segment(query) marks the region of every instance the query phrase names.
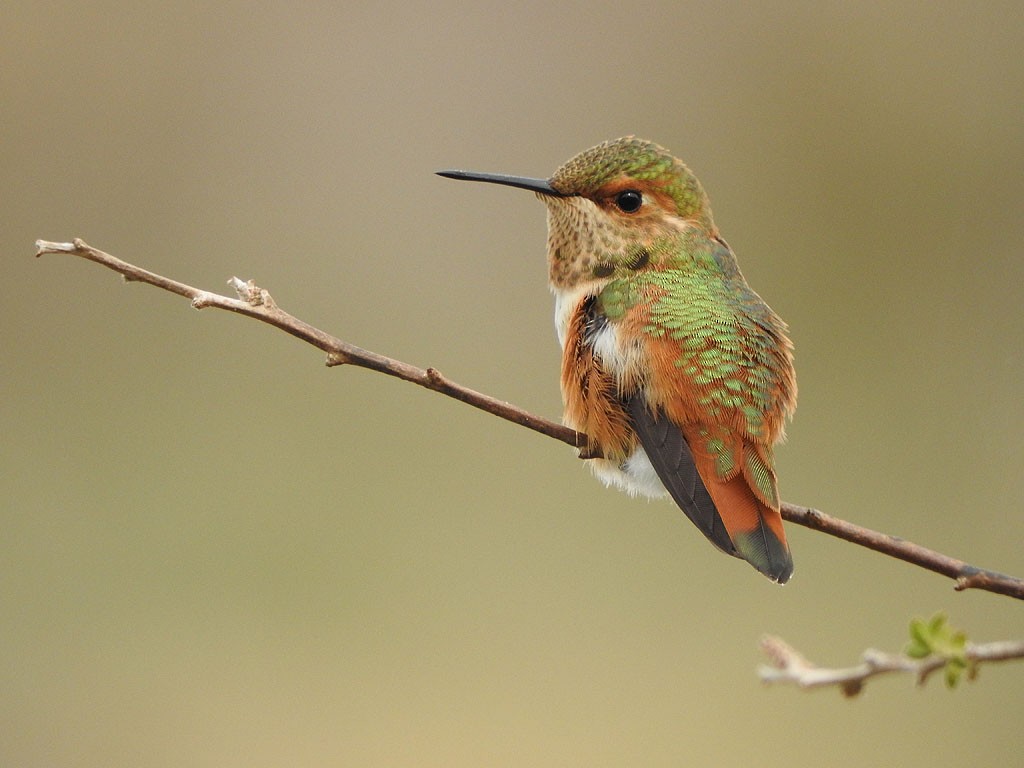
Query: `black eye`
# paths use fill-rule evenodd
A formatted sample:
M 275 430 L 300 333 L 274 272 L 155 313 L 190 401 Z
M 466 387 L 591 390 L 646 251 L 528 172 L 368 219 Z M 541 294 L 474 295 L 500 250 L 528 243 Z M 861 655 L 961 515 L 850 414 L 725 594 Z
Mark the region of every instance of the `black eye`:
M 642 206 L 643 200 L 642 194 L 638 190 L 628 189 L 618 193 L 615 198 L 615 202 L 618 208 L 626 213 L 634 213 Z

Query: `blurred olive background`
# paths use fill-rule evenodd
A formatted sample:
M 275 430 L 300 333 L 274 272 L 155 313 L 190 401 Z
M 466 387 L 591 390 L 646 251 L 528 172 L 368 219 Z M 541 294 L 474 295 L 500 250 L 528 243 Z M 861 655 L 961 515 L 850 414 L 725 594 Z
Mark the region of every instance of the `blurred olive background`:
M 567 447 L 408 384 L 355 368 L 324 369 L 322 354 L 273 329 L 214 310 L 197 313 L 183 300 L 70 257 L 33 258 L 33 240 L 81 238 L 117 256 L 200 287 L 225 291 L 228 276 L 254 278 L 291 312 L 356 344 L 420 365 L 554 419 L 560 414 L 552 307 L 544 276 L 544 208 L 527 192 L 441 180 L 432 172 L 449 166 L 546 176 L 573 153 L 631 132 L 668 145 L 700 175 L 750 282 L 792 324 L 801 390 L 800 408 L 778 460 L 783 496 L 998 570 L 1022 574 L 1024 134 L 1024 36 L 1020 3 L 729 4 L 121 3 L 49 2 L 8 6 L 0 36 L 2 236 L 2 535 L 0 543 L 0 764 L 14 766 L 661 766 L 1014 764 L 1021 757 L 1024 663 L 983 668 L 979 681 L 950 694 L 936 678 L 922 692 L 907 679 L 876 680 L 857 701 L 758 683 L 759 636 L 776 632 L 821 664 L 852 664 L 866 646 L 899 650 L 909 618 L 943 609 L 977 641 L 1024 635 L 1020 604 L 988 593 L 954 593 L 948 580 L 828 537 L 791 526 L 797 576 L 783 589 L 714 550 L 670 503 L 646 503 L 600 487 Z

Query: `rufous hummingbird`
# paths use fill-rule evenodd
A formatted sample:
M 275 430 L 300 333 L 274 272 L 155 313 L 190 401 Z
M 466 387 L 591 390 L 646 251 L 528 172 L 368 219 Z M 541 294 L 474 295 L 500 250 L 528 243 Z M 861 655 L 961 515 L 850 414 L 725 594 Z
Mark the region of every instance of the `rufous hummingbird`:
M 784 435 L 785 423 L 795 409 L 797 391 L 791 343 L 783 320 L 747 285 L 733 253 L 715 226 L 705 191 L 691 170 L 662 147 L 632 136 L 600 144 L 577 155 L 546 179 L 460 171 L 440 171 L 447 178 L 495 183 L 532 190 L 547 206 L 549 284 L 555 296 L 555 324 L 562 349 L 561 382 L 565 424 L 589 436 L 592 471 L 607 484 L 653 498 L 668 494 L 717 548 L 747 561 L 774 582 L 785 583 L 794 569 L 780 514 L 780 499 L 773 463 L 773 447 Z

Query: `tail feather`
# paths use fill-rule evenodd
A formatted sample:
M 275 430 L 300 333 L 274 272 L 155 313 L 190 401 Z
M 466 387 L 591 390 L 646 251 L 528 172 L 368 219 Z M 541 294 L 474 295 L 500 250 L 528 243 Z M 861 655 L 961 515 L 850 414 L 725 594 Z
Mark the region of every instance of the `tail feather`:
M 779 509 L 778 494 L 774 471 L 758 447 L 738 436 L 729 437 L 718 433 L 712 440 L 707 438 L 706 431 L 698 427 L 687 427 L 682 430 L 692 451 L 697 470 L 705 483 L 731 539 L 740 555 L 773 581 L 785 583 L 793 573 L 793 562 L 788 546 Z M 722 478 L 717 471 L 720 450 L 729 450 L 743 470 Z
M 785 583 L 794 571 L 779 510 L 777 486 L 769 455 L 738 436 L 718 433 L 709 439 L 708 431 L 698 426 L 678 427 L 663 412 L 651 413 L 639 393 L 628 400 L 626 406 L 631 423 L 660 479 L 678 505 L 710 541 L 725 552 L 742 558 L 774 582 Z
M 753 490 L 742 473 L 726 481 L 718 480 L 713 473 L 713 468 L 698 458 L 696 463 L 700 474 L 705 477 L 709 493 L 719 511 L 724 525 L 739 554 L 761 572 L 774 581 L 784 584 L 793 573 L 793 564 L 783 528 L 780 512 L 766 505 Z

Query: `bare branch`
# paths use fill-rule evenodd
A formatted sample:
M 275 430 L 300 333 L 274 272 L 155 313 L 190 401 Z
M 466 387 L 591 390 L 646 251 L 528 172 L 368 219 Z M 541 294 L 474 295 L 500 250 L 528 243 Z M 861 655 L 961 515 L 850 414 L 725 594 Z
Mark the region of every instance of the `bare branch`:
M 835 686 L 847 697 L 859 694 L 869 678 L 895 673 L 908 673 L 914 676 L 918 684 L 922 685 L 935 672 L 947 666 L 949 659 L 936 655 L 915 659 L 903 654 L 893 654 L 871 649 L 865 650 L 858 665 L 842 668 L 826 668 L 816 666 L 779 637 L 767 636 L 761 640 L 761 647 L 769 658 L 770 664 L 759 667 L 759 677 L 767 684 L 783 682 L 795 684 L 803 689 L 810 689 Z M 985 644 L 967 643 L 963 656 L 969 665 L 968 676 L 972 677 L 978 664 L 1024 658 L 1024 641 L 999 641 Z
M 351 365 L 370 369 L 438 392 L 577 448 L 582 459 L 598 458 L 601 453 L 592 447 L 586 435 L 534 415 L 516 406 L 457 384 L 433 368 L 421 369 L 345 342 L 298 319 L 278 307 L 268 292 L 235 276 L 228 281 L 239 297 L 233 298 L 198 289 L 145 270 L 92 247 L 79 238 L 70 243 L 36 241 L 37 254 L 70 254 L 96 262 L 123 275 L 126 280 L 146 283 L 190 299 L 194 308 L 215 307 L 247 316 L 272 325 L 326 352 L 328 366 Z M 783 502 L 781 513 L 785 520 L 837 537 L 955 579 L 957 590 L 980 589 L 1024 600 L 1024 580 L 979 568 L 899 538 L 857 526 L 814 509 Z
M 818 510 L 783 502 L 781 509 L 784 520 L 828 534 L 949 577 L 956 581 L 954 588 L 958 591 L 969 589 L 980 589 L 1024 600 L 1024 580 L 996 572 L 982 569 L 959 560 L 898 537 L 868 529 L 828 515 Z
M 366 368 L 431 389 L 575 447 L 587 446 L 587 437 L 567 427 L 543 419 L 513 405 L 455 383 L 433 368 L 421 369 L 348 343 L 310 325 L 279 308 L 268 292 L 247 281 L 232 277 L 228 282 L 236 291 L 238 298 L 232 298 L 202 290 L 150 272 L 90 246 L 80 239 L 75 239 L 71 244 L 36 240 L 37 256 L 61 253 L 74 255 L 93 261 L 121 274 L 126 280 L 146 283 L 190 299 L 195 309 L 213 307 L 237 313 L 262 321 L 288 333 L 327 353 L 327 366 L 337 366 L 347 364 Z

